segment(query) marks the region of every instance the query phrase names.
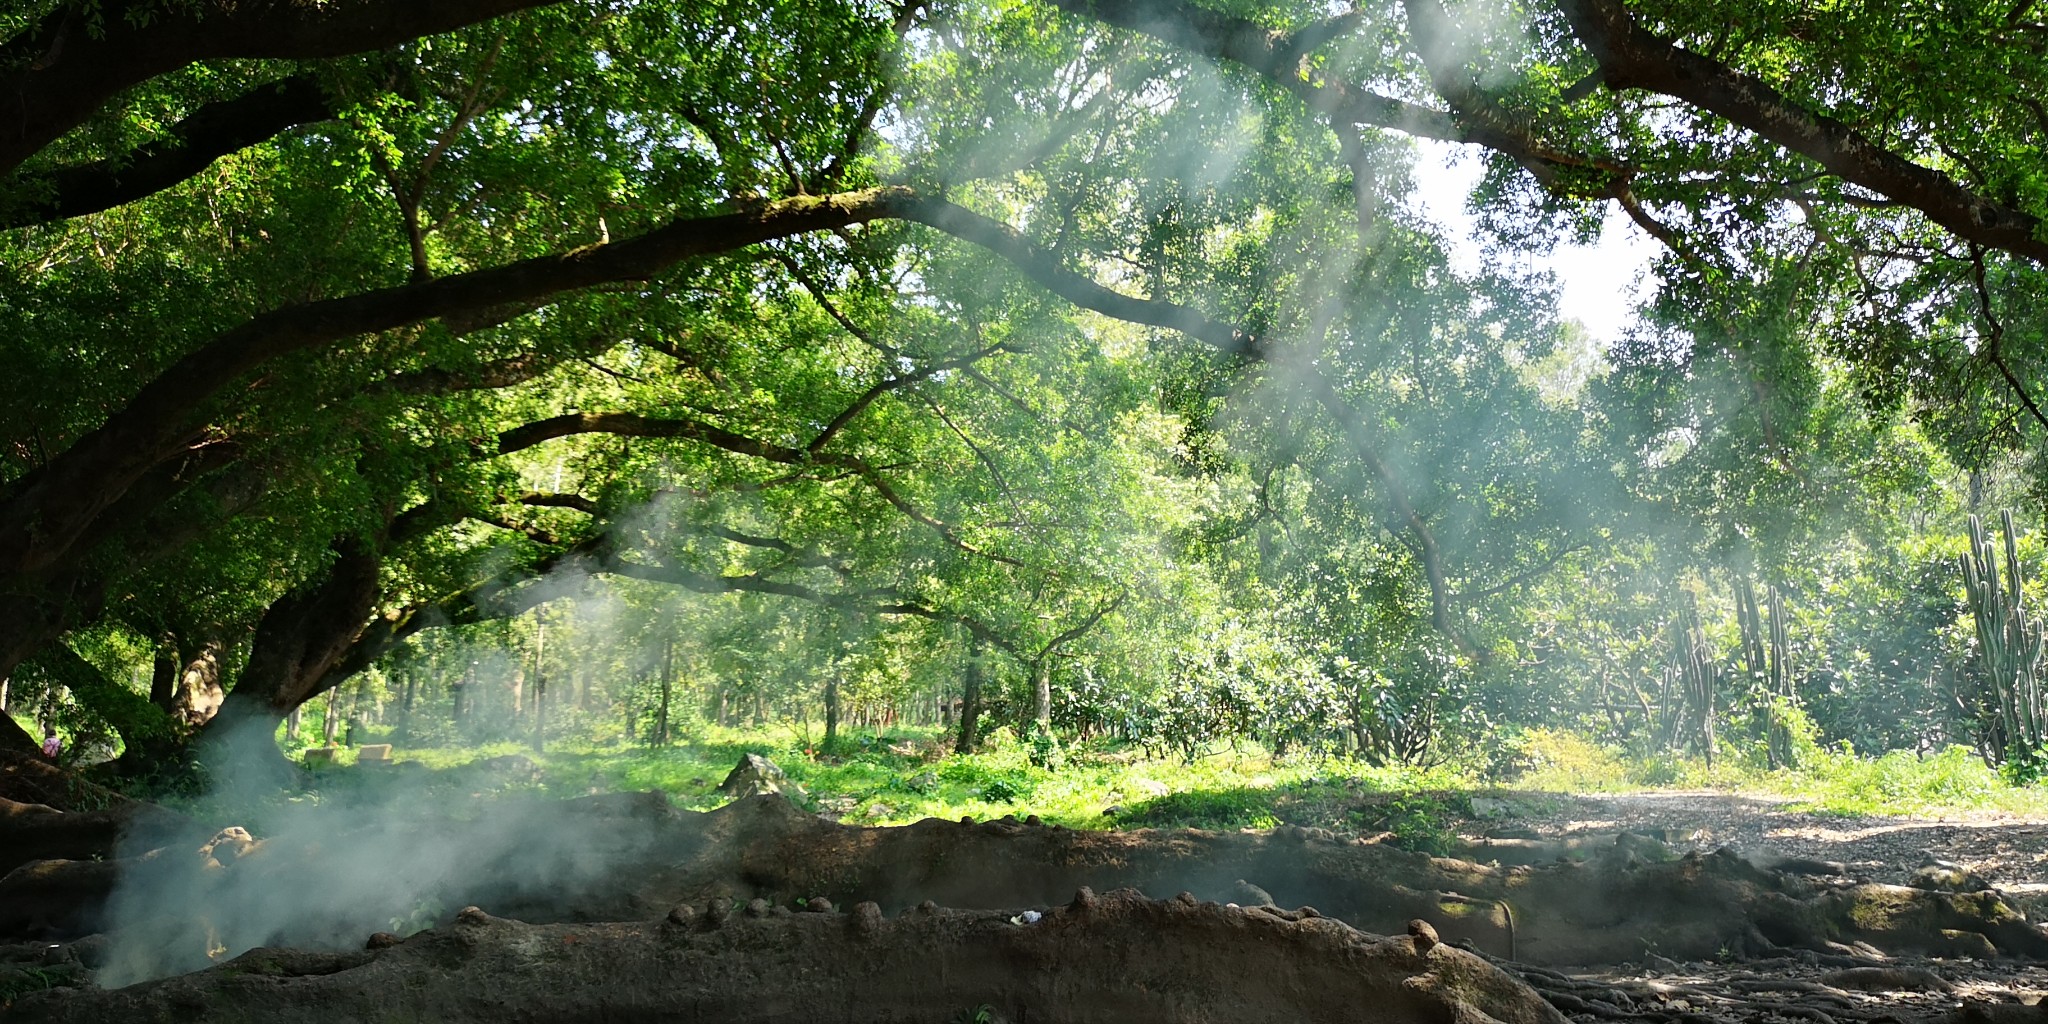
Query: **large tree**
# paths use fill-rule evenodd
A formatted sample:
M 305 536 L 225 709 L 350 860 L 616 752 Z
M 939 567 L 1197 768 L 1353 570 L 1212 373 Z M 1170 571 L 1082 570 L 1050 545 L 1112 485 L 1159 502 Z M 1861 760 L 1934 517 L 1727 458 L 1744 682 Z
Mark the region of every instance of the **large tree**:
M 33 388 L 0 414 L 0 674 L 109 614 L 193 651 L 209 629 L 250 630 L 243 705 L 302 701 L 392 622 L 498 576 L 442 569 L 439 594 L 397 592 L 389 557 L 487 524 L 544 544 L 521 572 L 573 554 L 683 581 L 760 576 L 758 566 L 633 558 L 616 533 L 639 465 L 620 456 L 563 490 L 508 478 L 533 468 L 501 457 L 573 434 L 664 438 L 721 462 L 668 453 L 678 494 L 790 476 L 809 502 L 690 511 L 725 548 L 870 572 L 840 594 L 980 627 L 1030 668 L 1044 718 L 1055 655 L 1145 587 L 1166 591 L 1135 548 L 1109 559 L 1102 538 L 1137 530 L 1117 512 L 1045 510 L 1092 486 L 1085 451 L 1041 462 L 1047 484 L 1020 488 L 997 406 L 1077 420 L 976 365 L 1018 350 L 1061 355 L 1082 399 L 1146 374 L 1097 374 L 1075 349 L 1124 346 L 1167 365 L 1160 400 L 1192 433 L 1237 425 L 1266 483 L 1298 472 L 1349 537 L 1332 544 L 1406 577 L 1412 616 L 1467 659 L 1490 654 L 1482 598 L 1521 587 L 1598 533 L 1554 479 L 1516 467 L 1578 459 L 1580 425 L 1544 405 L 1515 366 L 1560 342 L 1539 286 L 1461 281 L 1401 202 L 1408 137 L 1450 140 L 1492 153 L 1483 218 L 1502 250 L 1539 248 L 1613 204 L 1666 244 L 1667 340 L 1768 390 L 1826 357 L 1855 365 L 1876 404 L 1908 401 L 1956 456 L 2038 438 L 2039 332 L 2030 318 L 2043 255 L 2032 54 L 2043 32 L 2025 6 L 1908 16 L 1592 0 L 1511 10 L 1419 0 L 1332 14 L 1310 4 L 1221 11 L 1178 0 L 894 7 L 835 3 L 266 3 L 81 0 L 34 5 L 3 24 L 6 302 L 0 364 Z M 234 614 L 169 622 L 168 593 L 247 594 Z M 1802 303 L 1787 274 L 1853 281 L 1826 303 Z M 1765 396 L 1763 426 L 1801 422 L 1797 389 Z M 233 564 L 199 557 L 239 531 L 262 540 Z M 697 389 L 612 387 L 639 373 L 702 381 Z M 1825 308 L 1826 333 L 1778 328 Z

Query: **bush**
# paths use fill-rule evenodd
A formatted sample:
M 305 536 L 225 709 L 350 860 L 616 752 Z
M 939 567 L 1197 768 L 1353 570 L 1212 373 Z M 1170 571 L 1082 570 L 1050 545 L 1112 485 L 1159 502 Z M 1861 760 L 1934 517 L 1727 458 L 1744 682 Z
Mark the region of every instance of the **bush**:
M 1123 823 L 1153 827 L 1187 827 L 1217 829 L 1272 828 L 1281 823 L 1273 812 L 1271 790 L 1242 788 L 1174 792 L 1146 802 L 1120 819 Z

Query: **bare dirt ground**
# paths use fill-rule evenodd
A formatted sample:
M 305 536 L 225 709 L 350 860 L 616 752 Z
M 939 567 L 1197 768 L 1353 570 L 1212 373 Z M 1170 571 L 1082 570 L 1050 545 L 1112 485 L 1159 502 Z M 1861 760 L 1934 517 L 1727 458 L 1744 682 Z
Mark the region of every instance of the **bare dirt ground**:
M 1794 810 L 1790 799 L 1709 791 L 1663 792 L 1523 800 L 1510 797 L 1497 816 L 1470 823 L 1468 839 L 1512 833 L 1559 841 L 1627 832 L 1656 835 L 1676 849 L 1708 852 L 1726 847 L 1763 860 L 1776 856 L 1840 862 L 1846 873 L 1820 884 L 1843 886 L 1859 883 L 1914 884 L 1930 861 L 1942 861 L 1995 891 L 2037 923 L 2048 918 L 2048 821 L 1992 811 L 1936 817 L 1847 817 Z M 1886 954 L 1873 948 L 1852 959 L 1801 951 L 1786 957 L 1675 960 L 1652 954 L 1637 962 L 1547 970 L 1522 966 L 1510 968 L 1548 993 L 1575 1020 L 1662 1019 L 1694 1022 L 1719 1021 L 2048 1020 L 2048 969 L 2038 962 Z M 1870 968 L 1896 970 L 1891 979 L 1870 975 Z M 1575 996 L 1592 1012 L 1570 1013 Z
M 1793 811 L 1780 801 L 1700 791 L 1583 798 L 1508 792 L 1474 799 L 1467 843 L 1447 857 L 1398 848 L 1388 838 L 1289 825 L 1265 832 L 1185 829 L 1069 830 L 1027 816 L 863 828 L 820 819 L 770 792 L 705 813 L 678 809 L 657 793 L 486 802 L 458 817 L 259 837 L 201 822 L 158 821 L 116 802 L 112 817 L 164 836 L 156 850 L 117 859 L 102 798 L 35 764 L 0 772 L 0 851 L 27 861 L 0 877 L 0 1020 L 15 1021 L 430 1019 L 445 1022 L 527 1020 L 671 1020 L 683 1006 L 709 1019 L 840 1022 L 1089 1021 L 1634 1022 L 1720 1024 L 1755 1021 L 2048 1024 L 2048 930 L 2040 926 L 2047 823 L 1986 814 L 1949 819 L 1840 818 Z M 464 907 L 420 922 L 439 926 L 406 938 L 384 931 L 423 907 Z M 304 902 L 354 874 L 375 882 L 346 901 Z M 438 861 L 447 870 L 428 886 L 421 866 Z
M 1517 804 L 1517 813 L 1496 823 L 1522 826 L 1546 838 L 1626 831 L 1656 834 L 1675 847 L 1707 851 L 1726 846 L 1747 854 L 1766 852 L 1842 862 L 1851 876 L 1867 881 L 1906 885 L 1929 855 L 1973 872 L 2003 892 L 2014 893 L 2048 890 L 2048 821 L 1994 812 L 1978 812 L 1939 818 L 1845 817 L 1789 810 L 1791 799 L 1704 791 L 1667 791 L 1648 793 L 1563 798 L 1553 810 L 1540 803 Z

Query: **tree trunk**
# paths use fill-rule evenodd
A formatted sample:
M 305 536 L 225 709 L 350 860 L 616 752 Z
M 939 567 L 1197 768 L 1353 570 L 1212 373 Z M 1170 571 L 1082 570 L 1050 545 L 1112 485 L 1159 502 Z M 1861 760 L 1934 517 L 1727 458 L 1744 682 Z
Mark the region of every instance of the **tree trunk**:
M 638 688 L 644 681 L 644 675 L 640 680 L 636 680 L 634 686 L 623 702 L 624 714 L 625 737 L 629 744 L 635 740 L 637 724 L 637 708 L 634 695 Z
M 546 709 L 546 681 L 544 657 L 545 651 L 545 621 L 539 619 L 537 614 L 537 634 L 534 661 L 534 701 L 535 727 L 533 743 L 536 753 L 543 753 L 545 749 Z
M 674 687 L 674 669 L 675 643 L 673 638 L 665 639 L 659 681 L 659 701 L 656 726 L 653 741 L 656 746 L 667 746 L 671 741 L 671 715 Z
M 181 666 L 176 645 L 167 639 L 158 645 L 154 654 L 149 700 L 168 714 L 177 715 L 177 709 L 174 702 L 181 673 Z
M 419 688 L 419 668 L 409 665 L 404 674 L 399 719 L 395 733 L 396 738 L 401 742 L 410 741 L 410 721 Z
M 308 583 L 272 604 L 258 624 L 247 666 L 201 734 L 201 744 L 229 757 L 232 764 L 283 764 L 273 738 L 277 724 L 296 708 L 342 681 L 331 671 L 367 620 L 379 594 L 378 579 L 381 559 L 374 549 L 355 538 L 340 538 L 333 543 L 337 557 L 324 576 Z
M 976 747 L 983 681 L 983 641 L 977 636 L 970 644 L 968 661 L 963 684 L 963 695 L 956 752 L 963 754 L 972 754 Z
M 10 714 L 0 712 L 0 750 L 11 750 L 40 756 L 40 745 L 36 739 L 16 723 Z
M 1049 733 L 1051 728 L 1051 698 L 1050 679 L 1051 659 L 1049 654 L 1040 658 L 1032 664 L 1034 696 L 1033 725 L 1042 733 Z
M 829 748 L 836 742 L 838 725 L 840 716 L 839 683 L 836 677 L 828 678 L 825 691 L 825 730 L 824 745 Z

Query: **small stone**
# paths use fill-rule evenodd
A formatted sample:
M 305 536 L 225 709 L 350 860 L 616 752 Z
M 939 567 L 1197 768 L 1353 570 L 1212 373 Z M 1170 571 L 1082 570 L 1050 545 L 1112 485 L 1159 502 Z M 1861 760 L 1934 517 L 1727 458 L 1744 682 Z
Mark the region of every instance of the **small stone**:
M 705 916 L 713 927 L 718 927 L 730 918 L 732 911 L 732 902 L 729 898 L 719 897 L 710 901 L 706 908 Z
M 1318 910 L 1312 906 L 1301 906 L 1296 912 L 1299 919 L 1307 919 L 1318 918 L 1322 916 Z
M 1099 901 L 1097 895 L 1091 888 L 1085 886 L 1078 889 L 1069 906 L 1071 910 L 1083 913 L 1090 912 L 1096 908 Z
M 1174 898 L 1174 902 L 1186 906 L 1195 906 L 1199 902 L 1195 896 L 1189 891 L 1180 891 Z
M 823 896 L 819 896 L 806 901 L 803 906 L 804 911 L 810 913 L 832 913 L 836 911 L 832 902 Z
M 487 924 L 490 919 L 489 915 L 480 908 L 472 905 L 463 908 L 456 914 L 456 922 L 460 924 L 476 926 Z
M 680 926 L 687 926 L 694 922 L 697 915 L 696 909 L 688 904 L 681 904 L 671 909 L 667 916 L 668 923 Z
M 1427 952 L 1440 943 L 1439 935 L 1430 923 L 1421 919 L 1411 919 L 1407 925 L 1407 934 L 1413 937 L 1415 950 L 1418 954 Z
M 863 901 L 856 904 L 850 916 L 850 924 L 855 934 L 863 936 L 873 936 L 882 929 L 883 915 L 877 903 L 870 901 Z
M 776 918 L 786 918 L 794 916 L 794 912 L 788 907 L 777 905 L 770 910 L 770 916 Z
M 975 824 L 976 819 L 971 815 L 964 815 L 960 820 L 960 824 L 970 826 Z
M 1233 894 L 1239 902 L 1248 907 L 1271 907 L 1277 905 L 1270 893 L 1259 886 L 1244 879 L 1236 879 L 1233 884 Z
M 402 941 L 401 937 L 394 933 L 386 931 L 379 931 L 370 935 L 365 945 L 364 949 L 375 950 L 389 948 L 397 945 Z
M 1041 825 L 1041 819 L 1037 814 L 1032 814 L 1027 816 L 1024 823 L 1028 826 L 1036 827 Z
M 771 904 L 764 898 L 757 897 L 748 901 L 745 910 L 747 916 L 753 918 L 764 918 L 768 916 Z
M 932 916 L 936 915 L 939 909 L 937 904 L 933 901 L 928 899 L 919 903 L 917 907 L 918 913 L 923 916 Z
M 1109 806 L 1102 811 L 1102 816 L 1114 818 L 1122 815 L 1126 813 L 1126 808 L 1119 804 Z

